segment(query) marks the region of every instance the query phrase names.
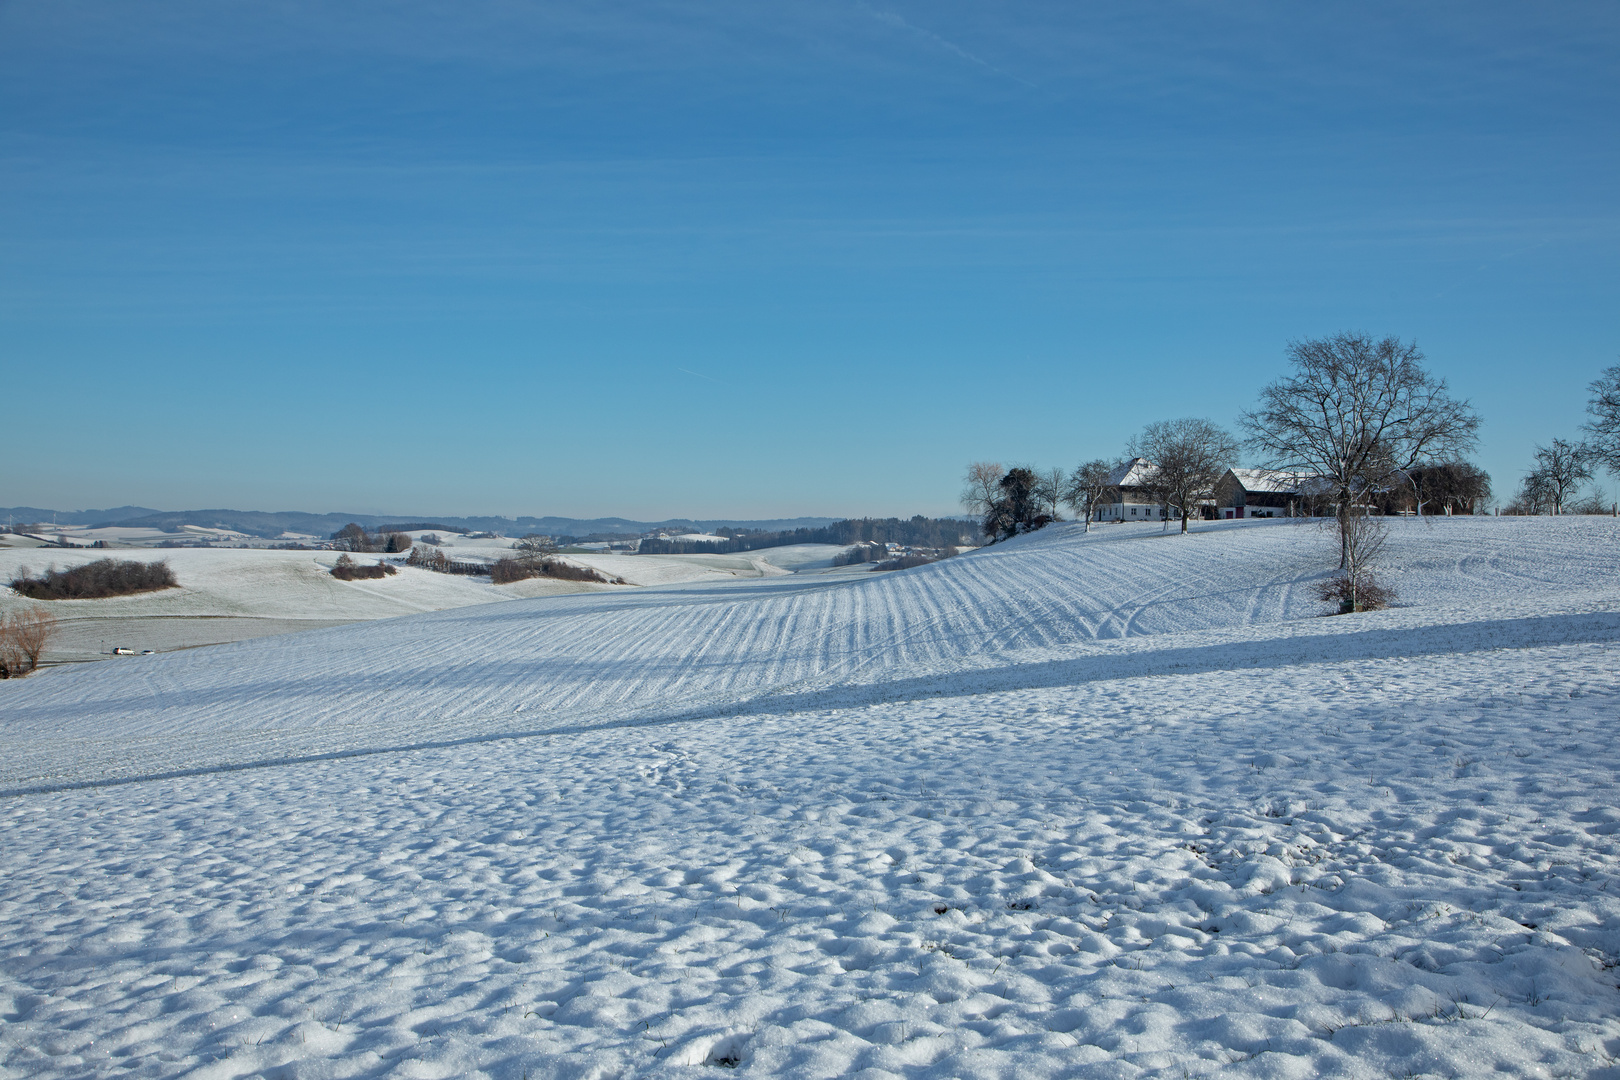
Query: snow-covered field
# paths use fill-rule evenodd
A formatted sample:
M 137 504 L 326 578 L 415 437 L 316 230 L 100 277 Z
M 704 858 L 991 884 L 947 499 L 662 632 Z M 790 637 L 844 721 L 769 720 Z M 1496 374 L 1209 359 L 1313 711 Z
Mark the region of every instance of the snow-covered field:
M 169 562 L 181 584 L 179 588 L 109 599 L 51 602 L 46 606 L 58 620 L 58 632 L 45 659 L 55 662 L 95 659 L 116 647 L 162 651 L 247 640 L 277 634 L 507 600 L 614 590 L 615 586 L 537 578 L 499 587 L 482 578 L 441 574 L 405 566 L 390 578 L 343 582 L 329 576 L 338 552 L 221 548 L 80 550 L 0 547 L 0 581 L 10 580 L 21 568 L 39 572 L 52 565 L 65 568 L 108 557 Z M 610 555 L 570 556 L 570 561 L 598 568 L 635 586 L 771 576 L 829 563 L 837 546 L 810 545 L 739 555 L 636 556 Z M 459 559 L 474 551 L 492 559 L 511 554 L 511 540 L 471 541 L 464 549 L 449 549 Z M 31 603 L 0 587 L 0 614 Z M 362 555 L 361 563 L 383 557 Z
M 708 1065 L 760 1076 L 1620 1076 L 1620 826 L 1613 727 L 1620 681 L 1620 530 L 1611 519 L 1397 522 L 1391 555 L 1401 608 L 1324 620 L 1308 586 L 1324 569 L 1325 537 L 1293 523 L 1230 523 L 1183 538 L 1148 527 L 1060 528 L 909 572 L 758 577 L 469 607 L 215 648 L 54 671 L 1 686 L 0 1076 L 678 1076 Z
M 497 588 L 484 579 L 437 574 L 408 567 L 392 578 L 343 582 L 329 575 L 338 553 L 255 549 L 79 550 L 25 549 L 0 550 L 0 577 L 9 580 L 22 567 L 38 572 L 53 564 L 64 568 L 108 557 L 169 562 L 181 584 L 179 588 L 99 600 L 55 601 L 45 605 L 58 620 L 59 631 L 46 658 L 53 661 L 91 659 L 115 646 L 160 651 L 248 639 L 306 629 L 511 599 L 531 583 Z M 33 603 L 0 588 L 0 613 Z M 577 583 L 545 582 L 559 592 L 582 592 Z

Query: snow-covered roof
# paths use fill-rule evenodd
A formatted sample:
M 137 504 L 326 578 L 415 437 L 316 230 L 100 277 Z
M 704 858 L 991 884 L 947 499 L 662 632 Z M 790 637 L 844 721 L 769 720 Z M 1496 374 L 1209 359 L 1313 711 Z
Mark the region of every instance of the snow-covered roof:
M 1145 458 L 1136 457 L 1118 466 L 1110 473 L 1109 484 L 1115 487 L 1139 487 L 1145 485 L 1156 471 L 1156 467 Z
M 1288 494 L 1298 493 L 1303 482 L 1308 478 L 1302 474 L 1280 470 L 1236 468 L 1228 470 L 1246 492 Z

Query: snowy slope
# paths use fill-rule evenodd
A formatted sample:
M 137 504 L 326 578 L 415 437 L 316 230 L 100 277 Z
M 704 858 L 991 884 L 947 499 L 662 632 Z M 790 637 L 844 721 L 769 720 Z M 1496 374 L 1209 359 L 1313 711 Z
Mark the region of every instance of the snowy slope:
M 514 602 L 61 672 L 0 687 L 7 789 L 2 802 L 0 1074 L 531 1076 L 676 1075 L 703 1063 L 763 1076 L 1604 1075 L 1620 1045 L 1620 832 L 1611 705 L 1620 686 L 1620 534 L 1611 520 L 1401 522 L 1392 549 L 1404 608 L 1342 619 L 1313 618 L 1325 538 L 1290 524 L 1220 526 L 1187 538 L 1118 526 L 1085 536 L 1069 526 L 907 573 L 779 578 Z
M 497 587 L 484 580 L 405 568 L 391 578 L 342 582 L 327 573 L 339 556 L 332 552 L 245 549 L 97 550 L 15 550 L 0 551 L 0 577 L 7 581 L 23 567 L 38 572 L 51 565 L 64 568 L 108 557 L 169 562 L 181 586 L 175 589 L 96 600 L 52 601 L 48 606 L 60 626 L 47 658 L 52 660 L 91 659 L 113 645 L 164 650 L 236 641 L 305 629 L 506 600 L 519 596 L 594 591 L 604 586 L 557 582 Z M 0 613 L 33 603 L 0 589 Z
M 181 587 L 124 597 L 49 603 L 60 627 L 46 658 L 53 661 L 91 659 L 115 646 L 163 651 L 230 642 L 307 629 L 501 601 L 614 590 L 615 586 L 537 578 L 498 587 L 479 577 L 438 574 L 406 566 L 387 579 L 339 581 L 327 573 L 339 556 L 335 552 L 252 549 L 80 550 L 18 548 L 0 551 L 0 580 L 8 580 L 23 568 L 68 567 L 108 557 L 169 562 Z M 571 561 L 598 568 L 635 586 L 781 575 L 789 571 L 769 561 L 775 552 L 724 556 L 573 556 Z M 836 547 L 820 545 L 781 550 L 794 569 L 829 561 Z M 489 560 L 511 553 L 510 540 L 468 541 L 468 549 Z M 0 614 L 32 603 L 0 589 Z M 359 556 L 362 563 L 381 556 Z
M 285 757 L 605 723 L 830 693 L 843 698 L 862 685 L 882 697 L 893 682 L 1011 666 L 1016 685 L 1054 664 L 1082 664 L 1089 676 L 1177 669 L 1184 655 L 1225 648 L 1211 664 L 1236 667 L 1364 649 L 1383 656 L 1430 649 L 1429 637 L 1486 633 L 1506 619 L 1545 620 L 1546 635 L 1607 633 L 1616 599 L 1614 523 L 1609 519 L 1571 519 L 1546 526 L 1499 520 L 1408 524 L 1395 535 L 1392 579 L 1409 607 L 1369 621 L 1298 621 L 1321 610 L 1308 585 L 1324 574 L 1325 539 L 1317 527 L 1279 524 L 1218 528 L 1184 538 L 1126 525 L 1085 534 L 1073 525 L 911 571 L 835 578 L 792 576 L 724 586 L 695 585 L 555 598 L 467 609 L 99 666 L 95 671 L 52 674 L 1 690 L 13 752 L 0 767 L 0 786 L 92 781 Z M 1197 632 L 1190 641 L 1143 646 L 1137 638 Z M 1594 620 L 1598 630 L 1565 627 L 1568 618 Z

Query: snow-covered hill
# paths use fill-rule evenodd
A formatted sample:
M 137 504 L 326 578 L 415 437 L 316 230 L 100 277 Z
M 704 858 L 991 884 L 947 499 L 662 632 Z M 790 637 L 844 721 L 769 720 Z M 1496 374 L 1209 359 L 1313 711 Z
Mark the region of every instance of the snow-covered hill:
M 239 641 L 309 629 L 510 600 L 616 590 L 620 587 L 540 577 L 497 587 L 486 578 L 441 574 L 405 566 L 389 578 L 339 581 L 328 573 L 340 555 L 327 551 L 293 551 L 243 548 L 135 550 L 13 548 L 0 551 L 0 581 L 9 580 L 24 568 L 68 567 L 108 557 L 169 562 L 181 587 L 108 599 L 51 602 L 48 606 L 58 620 L 58 632 L 46 657 L 50 661 L 86 660 L 105 654 L 114 646 L 163 651 Z M 633 586 L 774 576 L 832 560 L 833 546 L 808 545 L 740 555 L 574 556 L 571 561 L 597 567 Z M 454 557 L 492 560 L 512 553 L 509 539 L 470 541 L 457 536 L 463 547 L 449 549 Z M 0 614 L 31 603 L 0 587 Z M 362 563 L 382 556 L 359 556 Z
M 764 1075 L 1191 1075 L 1588 1074 L 1619 1050 L 1620 812 L 1614 809 L 1613 699 L 1620 686 L 1620 531 L 1611 519 L 1396 522 L 1390 574 L 1402 607 L 1326 620 L 1309 587 L 1331 566 L 1328 537 L 1309 525 L 1234 522 L 1182 537 L 1124 525 L 1085 534 L 1070 525 L 906 573 L 772 577 L 486 605 L 47 674 L 0 688 L 3 867 L 0 1067 L 18 1075 L 175 1074 L 642 1075 L 708 1063 Z

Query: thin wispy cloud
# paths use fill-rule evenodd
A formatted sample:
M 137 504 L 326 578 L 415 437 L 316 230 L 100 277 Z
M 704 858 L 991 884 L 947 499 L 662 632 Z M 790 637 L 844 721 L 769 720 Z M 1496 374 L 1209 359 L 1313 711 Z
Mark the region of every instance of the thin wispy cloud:
M 933 31 L 916 25 L 897 13 L 873 7 L 865 3 L 860 3 L 856 6 L 871 18 L 920 38 L 934 46 L 995 74 L 1014 81 L 1031 89 L 1038 89 L 1036 84 L 1018 75 L 1006 71 Z

